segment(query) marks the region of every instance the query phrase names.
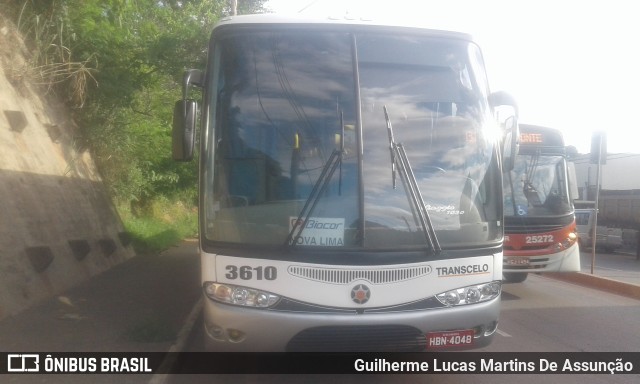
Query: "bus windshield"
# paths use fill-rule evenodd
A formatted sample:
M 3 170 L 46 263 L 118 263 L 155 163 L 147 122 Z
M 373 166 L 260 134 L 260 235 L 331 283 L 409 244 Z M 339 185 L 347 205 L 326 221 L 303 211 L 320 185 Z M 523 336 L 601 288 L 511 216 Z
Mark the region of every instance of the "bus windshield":
M 443 250 L 499 246 L 502 239 L 501 177 L 495 140 L 497 136 L 487 101 L 488 88 L 480 51 L 471 41 L 409 33 L 400 34 L 338 28 L 333 31 L 277 30 L 258 27 L 220 34 L 211 46 L 205 112 L 207 130 L 202 163 L 204 244 L 247 246 L 288 246 L 290 250 L 321 249 L 328 252 L 348 249 L 395 250 L 429 250 L 424 231 L 433 230 Z M 404 147 L 433 228 L 424 228 L 424 221 L 416 220 L 415 207 L 401 183 L 394 183 L 384 106 L 388 109 L 397 143 Z
M 515 167 L 505 179 L 505 199 L 504 204 L 505 216 L 532 217 L 564 216 L 573 213 L 573 208 L 568 193 L 566 169 L 566 161 L 563 155 L 543 155 L 534 153 L 532 154 L 522 154 L 517 156 Z

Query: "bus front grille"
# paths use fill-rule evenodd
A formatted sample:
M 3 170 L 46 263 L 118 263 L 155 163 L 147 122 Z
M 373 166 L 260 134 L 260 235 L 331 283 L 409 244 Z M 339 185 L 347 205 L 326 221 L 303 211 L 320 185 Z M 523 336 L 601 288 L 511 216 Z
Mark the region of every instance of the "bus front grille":
M 287 346 L 287 352 L 416 352 L 423 351 L 427 345 L 425 335 L 415 328 L 409 326 L 393 325 L 381 325 L 379 326 L 326 326 L 307 329 L 299 333 L 290 340 Z
M 350 268 L 346 269 L 332 268 L 326 268 L 299 266 L 290 266 L 288 270 L 289 274 L 301 278 L 325 283 L 342 284 L 348 284 L 358 280 L 366 280 L 374 284 L 383 284 L 394 283 L 413 279 L 427 275 L 431 273 L 432 269 L 431 265 L 421 265 L 419 266 L 403 268 L 359 269 Z

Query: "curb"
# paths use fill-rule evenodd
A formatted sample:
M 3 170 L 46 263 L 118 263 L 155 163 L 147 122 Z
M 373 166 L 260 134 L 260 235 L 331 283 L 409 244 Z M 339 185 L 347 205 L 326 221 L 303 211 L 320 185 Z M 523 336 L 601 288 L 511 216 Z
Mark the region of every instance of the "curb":
M 170 371 L 176 360 L 175 354 L 172 352 L 179 352 L 184 349 L 188 338 L 191 333 L 196 322 L 202 310 L 203 305 L 202 297 L 195 304 L 182 327 L 178 333 L 176 338 L 176 342 L 169 348 L 168 353 L 160 365 L 159 371 Z M 152 378 L 149 380 L 148 384 L 163 384 L 169 379 L 169 374 L 154 374 Z
M 579 285 L 593 288 L 628 297 L 640 300 L 640 285 L 629 283 L 619 281 L 603 277 L 596 276 L 580 272 L 573 272 L 569 273 L 545 273 L 543 276 L 572 283 Z

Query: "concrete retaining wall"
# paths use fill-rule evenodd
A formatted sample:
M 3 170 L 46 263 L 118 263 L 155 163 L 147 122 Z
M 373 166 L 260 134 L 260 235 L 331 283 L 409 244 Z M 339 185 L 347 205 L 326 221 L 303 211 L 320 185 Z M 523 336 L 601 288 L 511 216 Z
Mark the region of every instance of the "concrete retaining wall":
M 104 271 L 134 255 L 117 214 L 109 199 L 89 153 L 78 151 L 75 145 L 74 125 L 65 114 L 61 105 L 52 104 L 39 88 L 30 84 L 29 79 L 24 76 L 26 51 L 19 37 L 0 15 L 0 319 L 15 314 L 42 299 L 49 297 Z

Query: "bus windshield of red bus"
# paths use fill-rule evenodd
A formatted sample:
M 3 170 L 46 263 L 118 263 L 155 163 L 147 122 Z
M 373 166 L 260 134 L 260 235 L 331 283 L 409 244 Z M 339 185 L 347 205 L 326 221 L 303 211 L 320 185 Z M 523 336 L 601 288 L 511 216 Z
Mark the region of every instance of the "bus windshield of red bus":
M 568 193 L 566 163 L 564 156 L 556 155 L 545 155 L 537 153 L 518 155 L 516 161 L 514 169 L 505 177 L 504 190 L 505 201 L 504 202 L 505 216 L 530 217 L 559 216 L 570 214 L 573 210 Z

